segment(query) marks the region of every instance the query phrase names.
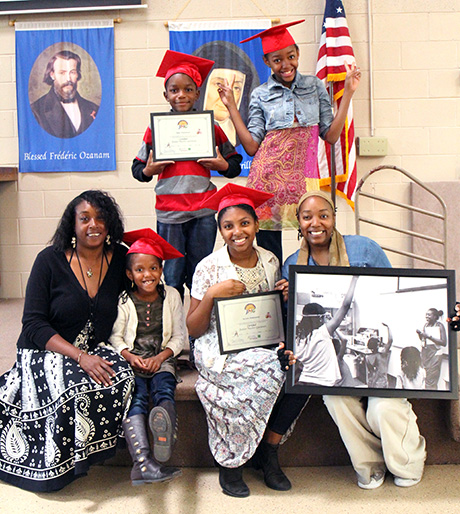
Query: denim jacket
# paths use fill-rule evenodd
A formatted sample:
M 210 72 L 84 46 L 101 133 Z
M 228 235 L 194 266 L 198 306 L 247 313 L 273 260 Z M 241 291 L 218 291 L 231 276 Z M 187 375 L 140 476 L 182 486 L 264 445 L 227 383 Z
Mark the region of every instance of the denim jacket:
M 344 235 L 343 237 L 349 261 L 351 267 L 372 267 L 391 268 L 391 264 L 381 247 L 373 240 L 364 236 L 356 235 Z M 289 281 L 289 266 L 297 264 L 299 249 L 285 260 L 282 270 L 282 277 Z M 308 264 L 310 266 L 315 266 L 317 265 L 310 254 Z
M 333 120 L 333 114 L 328 94 L 322 81 L 315 76 L 297 74 L 291 88 L 287 88 L 274 79 L 273 74 L 267 82 L 258 87 L 252 92 L 250 100 L 248 129 L 254 139 L 260 144 L 264 138 L 267 131 L 293 127 L 295 115 L 301 126 L 311 126 L 319 124 L 320 137 L 324 138 Z

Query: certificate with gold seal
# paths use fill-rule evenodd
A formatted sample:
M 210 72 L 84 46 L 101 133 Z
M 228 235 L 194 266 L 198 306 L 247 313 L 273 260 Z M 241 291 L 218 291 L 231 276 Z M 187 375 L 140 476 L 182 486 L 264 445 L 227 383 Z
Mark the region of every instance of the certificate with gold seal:
M 189 160 L 197 160 L 203 158 L 216 158 L 214 123 L 214 115 L 213 111 L 202 111 L 198 112 L 192 111 L 190 112 L 151 113 L 152 147 L 154 160 L 159 161 L 170 160 L 174 161 Z
M 282 295 L 280 291 L 271 291 L 262 293 L 223 298 L 214 299 L 219 343 L 221 354 L 226 354 L 257 347 L 265 347 L 278 345 L 280 341 L 284 341 L 284 331 L 282 311 Z

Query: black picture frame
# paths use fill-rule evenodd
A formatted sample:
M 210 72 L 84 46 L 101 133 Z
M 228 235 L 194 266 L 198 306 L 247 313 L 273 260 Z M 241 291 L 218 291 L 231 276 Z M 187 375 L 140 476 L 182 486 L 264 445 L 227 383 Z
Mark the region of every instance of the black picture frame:
M 283 318 L 282 297 L 282 292 L 277 290 L 245 295 L 214 299 L 214 306 L 220 351 L 222 355 L 260 347 L 272 347 L 285 339 Z
M 290 393 L 365 396 L 446 399 L 458 399 L 457 338 L 445 320 L 455 303 L 455 272 L 451 270 L 339 267 L 321 267 L 290 265 L 289 270 L 289 293 L 286 347 L 298 355 L 298 360 L 287 373 L 286 392 Z M 358 277 L 351 305 L 340 324 L 337 340 L 327 336 L 333 325 L 339 318 L 338 313 L 354 276 Z M 427 327 L 427 318 L 444 312 L 436 321 L 435 328 Z M 446 346 L 436 345 L 429 337 L 442 341 L 444 330 Z M 321 308 L 314 305 L 304 306 L 314 303 L 321 306 L 326 314 L 308 314 L 321 312 Z M 404 367 L 401 363 L 401 353 L 405 347 L 413 347 L 402 354 Z M 436 384 L 434 389 L 426 389 L 430 381 Z M 436 383 L 436 374 L 439 361 L 439 378 Z M 394 342 L 388 346 L 390 334 Z M 338 362 L 330 359 L 333 354 Z

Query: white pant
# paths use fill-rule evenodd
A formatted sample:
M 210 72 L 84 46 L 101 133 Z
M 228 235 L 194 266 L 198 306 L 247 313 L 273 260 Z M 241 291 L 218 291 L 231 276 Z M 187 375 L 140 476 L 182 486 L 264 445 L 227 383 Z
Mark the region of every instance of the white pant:
M 422 477 L 426 455 L 425 446 L 425 440 L 420 434 L 416 420 L 416 416 L 409 401 L 404 398 L 383 398 L 369 397 L 367 411 L 359 397 L 329 396 L 324 396 L 323 400 L 330 414 L 338 427 L 342 439 L 347 449 L 353 466 L 361 483 L 368 484 L 373 474 L 377 471 L 384 471 L 386 467 L 394 476 L 415 479 Z

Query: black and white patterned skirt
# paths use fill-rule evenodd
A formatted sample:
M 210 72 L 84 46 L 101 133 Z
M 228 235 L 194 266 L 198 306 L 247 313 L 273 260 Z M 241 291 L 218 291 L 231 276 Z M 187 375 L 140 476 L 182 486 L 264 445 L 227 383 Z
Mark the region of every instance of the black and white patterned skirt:
M 90 352 L 110 361 L 116 374 L 111 380 L 113 385 L 108 387 L 96 384 L 73 359 L 54 352 L 25 349 L 18 350 L 17 361 L 13 368 L 0 378 L 0 479 L 19 487 L 33 491 L 52 491 L 60 489 L 78 477 L 86 474 L 91 465 L 114 456 L 118 438 L 122 432 L 121 423 L 128 410 L 134 385 L 133 373 L 128 363 L 110 348 L 101 346 Z

